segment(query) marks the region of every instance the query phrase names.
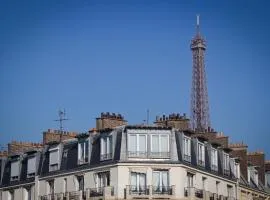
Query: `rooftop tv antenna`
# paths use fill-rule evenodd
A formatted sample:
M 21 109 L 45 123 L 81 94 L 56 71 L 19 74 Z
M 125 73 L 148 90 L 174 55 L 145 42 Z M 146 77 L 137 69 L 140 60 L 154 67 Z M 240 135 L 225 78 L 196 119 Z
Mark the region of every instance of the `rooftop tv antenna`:
M 59 123 L 61 134 L 63 131 L 63 121 L 70 120 L 66 118 L 66 114 L 65 109 L 63 110 L 59 109 L 58 113 L 59 119 L 53 121 L 59 121 Z

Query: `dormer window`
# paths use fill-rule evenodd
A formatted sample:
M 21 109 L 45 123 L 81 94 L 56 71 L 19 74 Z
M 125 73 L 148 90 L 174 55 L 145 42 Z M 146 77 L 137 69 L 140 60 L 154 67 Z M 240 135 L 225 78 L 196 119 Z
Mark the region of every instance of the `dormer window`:
M 228 154 L 224 152 L 223 155 L 223 171 L 224 175 L 229 176 L 229 171 L 230 173 L 229 167 L 229 163 L 230 159 L 229 158 L 229 154 Z
M 30 156 L 32 157 L 28 157 L 27 164 L 27 178 L 30 178 L 35 176 L 36 168 L 36 157 L 34 156 Z
M 19 180 L 19 166 L 20 168 L 19 164 L 19 160 L 14 160 L 16 161 L 11 161 L 11 181 L 15 181 Z
M 88 163 L 89 159 L 89 140 L 85 140 L 83 141 L 78 143 L 78 164 L 81 164 Z
M 250 184 L 251 180 L 256 184 L 254 185 L 258 185 L 258 172 L 255 168 L 254 166 L 250 166 L 252 167 L 248 167 L 248 181 Z
M 213 148 L 211 148 L 211 170 L 216 171 L 218 171 L 218 154 L 217 149 Z
M 106 160 L 112 159 L 112 136 L 108 136 L 106 137 L 102 137 L 101 140 L 101 150 L 100 159 L 101 161 Z
M 128 137 L 128 153 L 129 157 L 135 157 L 146 158 L 147 156 L 147 135 L 145 134 L 129 134 Z
M 191 162 L 191 139 L 188 137 L 184 136 L 183 143 L 183 159 L 188 162 Z
M 169 135 L 161 134 L 155 134 L 151 135 L 151 157 L 154 158 L 168 158 L 170 156 L 169 153 Z
M 205 145 L 203 143 L 199 142 L 198 143 L 198 165 L 204 167 L 205 165 Z
M 59 169 L 59 148 L 53 148 L 49 150 L 49 171 L 52 172 L 50 171 L 55 171 Z

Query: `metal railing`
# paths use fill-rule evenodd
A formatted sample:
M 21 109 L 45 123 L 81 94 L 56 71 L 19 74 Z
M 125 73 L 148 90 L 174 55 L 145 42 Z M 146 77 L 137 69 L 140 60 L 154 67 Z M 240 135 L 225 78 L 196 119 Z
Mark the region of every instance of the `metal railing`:
M 187 187 L 185 188 L 184 189 L 184 196 L 186 197 L 193 196 L 193 195 L 198 198 L 203 198 L 204 194 L 203 196 L 203 190 L 195 188 L 196 187 Z
M 149 155 L 150 158 L 169 158 L 170 156 L 170 152 L 150 152 Z
M 230 170 L 228 169 L 224 169 L 223 171 L 224 175 L 229 176 L 230 174 Z
M 217 165 L 213 165 L 212 163 L 211 168 L 212 169 L 210 170 L 215 171 L 217 172 L 218 170 L 218 166 Z
M 85 190 L 89 190 L 89 196 L 87 196 L 87 198 L 92 197 L 97 197 L 105 195 L 104 194 L 104 187 L 99 187 L 95 188 L 89 188 Z
M 128 157 L 129 157 L 133 158 L 131 157 L 136 158 L 136 157 L 143 158 L 147 158 L 148 156 L 146 151 L 128 151 Z
M 170 158 L 170 152 L 155 152 L 139 151 L 128 151 L 128 157 L 131 158 Z
M 205 166 L 205 162 L 202 160 L 198 160 L 198 165 L 204 167 Z
M 69 200 L 72 200 L 70 199 L 75 200 L 79 200 L 80 198 L 83 193 L 83 191 L 71 191 L 73 192 L 68 192 L 68 194 Z
M 152 194 L 154 195 L 158 194 L 156 195 L 172 195 L 173 193 L 173 187 L 171 186 L 152 186 Z
M 184 153 L 184 159 L 183 157 L 184 161 L 191 162 L 191 156 L 189 155 L 185 155 Z
M 130 195 L 149 195 L 149 186 L 141 186 L 129 185 L 127 186 L 127 190 L 129 194 Z
M 109 154 L 102 154 L 100 155 L 100 159 L 101 161 L 106 160 L 112 159 L 112 153 L 107 153 Z
M 55 197 L 55 195 L 53 194 L 49 194 L 47 195 L 43 195 L 38 198 L 41 200 L 56 200 Z

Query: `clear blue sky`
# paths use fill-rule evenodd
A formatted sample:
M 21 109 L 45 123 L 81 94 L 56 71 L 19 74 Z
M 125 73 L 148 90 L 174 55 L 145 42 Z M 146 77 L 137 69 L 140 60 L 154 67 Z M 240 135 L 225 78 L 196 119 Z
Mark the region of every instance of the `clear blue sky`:
M 40 141 L 42 131 L 52 128 L 58 128 L 58 124 L 52 120 L 57 119 L 57 110 L 65 107 L 69 121 L 65 122 L 65 129 L 83 132 L 95 126 L 95 119 L 102 111 L 121 112 L 130 123 L 141 123 L 146 117 L 146 110 L 150 109 L 150 120 L 154 120 L 156 115 L 167 114 L 174 112 L 187 113 L 189 116 L 192 60 L 189 47 L 190 41 L 195 32 L 196 14 L 201 14 L 201 30 L 207 41 L 206 67 L 208 83 L 211 121 L 214 128 L 230 136 L 230 140 L 234 142 L 243 141 L 248 144 L 250 150 L 264 149 L 270 160 L 270 131 L 269 126 L 270 100 L 270 83 L 269 48 L 270 22 L 269 1 L 219 1 L 167 1 L 153 0 L 93 1 L 16 1 L 1 1 L 0 10 L 0 130 L 1 145 L 13 140 L 30 141 Z

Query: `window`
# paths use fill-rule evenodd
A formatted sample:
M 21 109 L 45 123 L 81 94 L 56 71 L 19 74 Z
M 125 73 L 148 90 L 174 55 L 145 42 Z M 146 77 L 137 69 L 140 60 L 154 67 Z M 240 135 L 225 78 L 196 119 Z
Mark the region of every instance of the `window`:
M 83 164 L 88 162 L 89 156 L 89 140 L 84 140 L 86 141 L 80 142 L 78 144 L 78 164 Z
M 151 157 L 157 157 L 168 158 L 169 156 L 169 135 L 161 135 L 163 134 L 157 135 L 151 135 Z
M 219 194 L 219 188 L 220 182 L 218 181 L 216 181 L 216 194 Z
M 96 174 L 95 173 L 95 178 L 96 188 L 98 188 L 102 189 L 103 187 L 110 186 L 110 172 L 108 171 L 106 172 L 100 172 Z
M 59 169 L 59 149 L 57 148 L 53 148 L 55 149 L 50 149 L 49 152 L 50 153 L 49 156 L 50 156 L 49 161 L 49 171 L 55 171 Z
M 198 164 L 199 166 L 203 166 L 204 168 L 205 164 L 205 147 L 203 143 L 199 142 L 198 143 Z
M 236 176 L 236 164 L 234 158 L 230 158 L 229 160 L 230 164 L 230 168 L 232 173 L 235 178 Z
M 101 138 L 101 155 L 100 160 L 105 160 L 112 159 L 112 136 L 107 136 L 109 137 L 105 137 Z
M 193 180 L 194 174 L 190 173 L 187 173 L 187 186 L 188 188 L 192 188 L 193 186 Z
M 143 134 L 129 134 L 128 139 L 128 147 L 129 157 L 147 157 L 147 135 Z
M 77 182 L 78 184 L 77 191 L 84 191 L 84 177 L 82 176 L 77 176 Z
M 54 180 L 50 180 L 49 182 L 48 180 L 48 194 L 54 195 Z
M 19 180 L 19 160 L 15 160 L 17 161 L 12 161 L 11 164 L 11 181 L 14 181 Z
M 63 190 L 64 196 L 67 191 L 67 178 L 64 178 L 63 181 Z
M 131 179 L 130 184 L 131 182 L 130 190 L 134 193 L 138 192 L 139 193 L 145 193 L 146 191 L 146 174 L 144 173 L 131 172 Z
M 218 154 L 217 149 L 213 148 L 211 148 L 211 170 L 216 171 L 218 171 Z
M 202 177 L 202 189 L 205 190 L 206 190 L 206 182 L 207 178 L 206 177 Z
M 15 191 L 11 190 L 9 192 L 8 190 L 8 194 L 7 197 L 8 195 L 8 200 L 14 200 L 14 192 Z
M 227 185 L 227 191 L 228 197 L 233 197 L 233 187 L 231 185 Z
M 30 178 L 35 176 L 36 168 L 36 158 L 35 156 L 33 157 L 28 157 L 27 164 L 27 178 Z
M 31 189 L 32 188 L 25 188 L 24 191 L 24 200 L 32 200 Z
M 223 159 L 224 171 L 224 175 L 230 176 L 229 175 L 229 154 L 225 153 L 223 155 Z
M 169 174 L 167 170 L 163 170 L 165 171 L 153 171 L 153 175 L 152 179 L 153 183 L 153 193 L 160 193 L 167 192 L 169 189 L 169 176 L 168 176 Z
M 190 162 L 191 162 L 191 139 L 185 136 L 184 135 L 183 144 L 184 160 Z

